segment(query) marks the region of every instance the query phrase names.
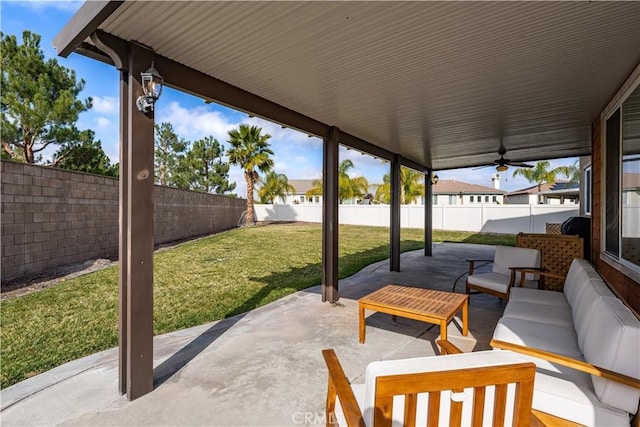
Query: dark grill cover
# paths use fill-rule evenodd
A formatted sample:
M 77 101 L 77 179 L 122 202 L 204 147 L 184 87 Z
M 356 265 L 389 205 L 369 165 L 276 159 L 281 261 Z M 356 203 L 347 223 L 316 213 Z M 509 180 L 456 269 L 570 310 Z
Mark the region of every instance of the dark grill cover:
M 590 245 L 591 241 L 590 237 L 591 233 L 591 219 L 586 217 L 570 217 L 562 223 L 561 229 L 561 233 L 565 235 L 578 235 L 584 240 L 584 259 L 590 260 Z

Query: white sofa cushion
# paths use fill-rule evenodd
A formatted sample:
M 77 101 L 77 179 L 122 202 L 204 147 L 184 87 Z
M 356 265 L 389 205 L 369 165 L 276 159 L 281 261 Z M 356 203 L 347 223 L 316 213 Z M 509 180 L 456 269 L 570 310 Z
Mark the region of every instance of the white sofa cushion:
M 586 336 L 584 344 L 584 359 L 594 365 L 640 379 L 640 322 L 630 310 L 618 299 L 614 297 L 604 297 L 597 300 L 597 304 L 591 313 L 593 318 L 591 322 L 589 332 Z M 640 390 L 595 376 L 591 376 L 596 394 L 601 402 L 626 411 L 630 413 L 636 413 L 640 396 Z
M 467 279 L 470 284 L 483 287 L 484 288 L 503 293 L 507 293 L 510 281 L 510 276 L 492 272 L 487 273 L 475 274 L 467 277 Z M 526 281 L 524 286 L 531 287 L 537 287 L 537 281 Z
M 506 275 L 510 277 L 511 273 L 510 267 L 525 267 L 540 268 L 541 254 L 539 250 L 526 248 L 513 247 L 497 246 L 496 249 L 492 271 L 495 273 Z M 527 274 L 526 276 L 526 280 L 537 280 L 537 275 Z
M 561 325 L 552 325 L 523 319 L 508 317 L 504 317 L 499 320 L 493 335 L 494 339 L 547 351 L 573 358 L 583 360 L 581 351 L 578 346 L 577 339 L 573 326 Z
M 565 296 L 562 292 L 559 292 L 547 290 L 534 289 L 519 287 L 513 287 L 510 292 L 510 301 L 518 301 L 540 303 L 540 304 L 569 307 L 569 305 Z
M 572 261 L 564 283 L 563 292 L 567 300 L 572 307 L 578 305 L 581 296 L 585 289 L 587 289 L 587 284 L 591 279 L 595 279 L 601 281 L 601 278 L 590 263 L 583 259 L 577 258 Z
M 571 307 L 568 304 L 564 306 L 558 305 L 551 305 L 540 303 L 525 301 L 514 301 L 511 298 L 503 313 L 503 318 L 509 317 L 527 320 L 546 324 L 557 325 L 561 325 L 573 327 L 573 323 Z
M 580 371 L 532 357 L 528 359 L 537 365 L 534 391 L 533 408 L 540 411 L 587 426 L 628 426 L 630 421 L 628 412 L 604 404 L 599 401 L 594 391 L 590 375 Z
M 583 290 L 577 298 L 572 307 L 573 319 L 574 325 L 578 339 L 578 345 L 584 353 L 584 345 L 586 337 L 592 333 L 590 328 L 594 318 L 593 311 L 597 309 L 597 306 L 601 298 L 616 298 L 610 290 L 605 284 L 600 277 L 595 278 L 589 278 L 583 285 Z

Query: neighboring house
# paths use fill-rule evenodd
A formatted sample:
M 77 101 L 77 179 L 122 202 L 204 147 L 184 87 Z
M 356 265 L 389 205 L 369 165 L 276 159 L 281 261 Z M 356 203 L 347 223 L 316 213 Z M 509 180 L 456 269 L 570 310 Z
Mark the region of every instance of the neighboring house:
M 306 192 L 313 188 L 313 183 L 316 179 L 289 179 L 287 182 L 295 188 L 295 192 L 287 196 L 285 203 L 278 199 L 277 203 L 290 204 L 302 204 L 315 205 L 322 204 L 323 199 L 321 195 L 307 196 Z M 359 199 L 349 199 L 344 201 L 343 204 L 370 204 L 370 199 L 365 196 L 366 203 Z M 369 187 L 374 189 L 372 194 L 375 194 L 376 185 L 373 185 Z M 322 180 L 319 177 L 317 180 Z
M 286 200 L 283 203 L 279 198 L 277 203 L 292 204 L 322 204 L 322 195 L 312 196 L 306 196 L 306 192 L 310 190 L 313 186 L 313 180 L 309 179 L 289 179 L 288 181 L 295 189 L 294 193 L 287 196 Z
M 462 205 L 485 204 L 503 204 L 506 191 L 495 188 L 475 184 L 471 184 L 455 180 L 448 180 L 440 179 L 433 187 L 433 205 Z M 494 182 L 495 186 L 499 186 L 499 180 Z
M 541 185 L 539 192 L 536 185 L 512 192 L 506 194 L 505 203 L 510 204 L 538 204 L 541 197 L 541 204 L 579 204 L 580 183 L 571 183 L 567 181 L 559 180 L 552 184 L 545 183 Z
M 621 200 L 623 207 L 627 206 L 640 207 L 640 174 L 636 173 L 623 173 L 622 186 L 622 200 Z

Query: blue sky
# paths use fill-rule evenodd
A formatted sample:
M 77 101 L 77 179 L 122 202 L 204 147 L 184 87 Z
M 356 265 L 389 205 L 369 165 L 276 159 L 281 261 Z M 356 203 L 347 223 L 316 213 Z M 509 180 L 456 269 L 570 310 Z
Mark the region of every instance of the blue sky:
M 256 118 L 249 118 L 246 114 L 215 104 L 206 104 L 200 99 L 165 87 L 156 107 L 156 122 L 170 121 L 178 134 L 190 141 L 212 135 L 222 143 L 226 143 L 227 131 L 243 123 L 257 125 L 272 136 L 271 140 L 276 171 L 285 174 L 291 179 L 313 179 L 321 177 L 322 163 L 322 140 L 288 129 L 282 129 L 280 125 Z M 93 97 L 93 109 L 81 114 L 78 124 L 79 129 L 93 129 L 107 154 L 114 162 L 118 162 L 118 72 L 112 67 L 76 54 L 72 54 L 67 58 L 57 57 L 62 66 L 75 70 L 78 77 L 84 79 L 86 83 L 82 98 Z M 56 57 L 56 53 L 52 46 L 52 40 L 82 3 L 75 1 L 11 1 L 1 0 L 0 5 L 0 26 L 3 33 L 16 35 L 21 42 L 21 33 L 26 29 L 42 36 L 41 47 L 47 57 Z M 388 164 L 351 150 L 341 149 L 340 159 L 350 158 L 355 164 L 351 174 L 364 176 L 372 183 L 380 183 L 384 174 L 388 172 Z M 463 169 L 438 172 L 440 179 L 453 179 L 492 187 L 491 176 L 496 171 L 490 167 L 477 170 Z M 512 177 L 510 171 L 502 176 L 501 188 L 510 191 L 530 186 L 522 177 Z M 230 174 L 231 180 L 237 182 L 237 192 L 241 197 L 247 193 L 240 168 L 232 167 Z M 552 160 L 552 167 L 572 164 L 576 159 Z

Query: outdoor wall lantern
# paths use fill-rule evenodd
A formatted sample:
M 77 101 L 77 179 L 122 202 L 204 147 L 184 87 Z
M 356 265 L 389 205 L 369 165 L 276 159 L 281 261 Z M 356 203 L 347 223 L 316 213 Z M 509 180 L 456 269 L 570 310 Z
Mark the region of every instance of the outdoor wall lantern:
M 438 183 L 439 179 L 439 178 L 437 174 L 433 174 L 435 175 L 432 175 L 431 182 L 434 186 L 435 185 Z
M 154 110 L 154 105 L 161 95 L 163 83 L 163 78 L 154 67 L 154 63 L 152 62 L 151 67 L 145 72 L 141 73 L 141 83 L 144 94 L 137 99 L 137 108 L 144 113 Z

